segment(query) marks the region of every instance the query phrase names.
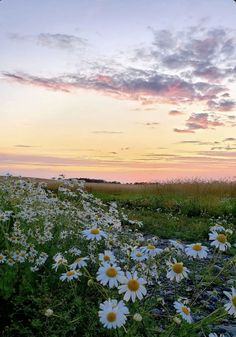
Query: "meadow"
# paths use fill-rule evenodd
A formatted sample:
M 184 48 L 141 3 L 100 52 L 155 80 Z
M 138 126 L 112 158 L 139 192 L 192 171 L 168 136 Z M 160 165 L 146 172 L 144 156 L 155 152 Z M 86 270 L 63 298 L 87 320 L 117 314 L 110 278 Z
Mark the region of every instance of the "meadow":
M 1 337 L 19 336 L 62 337 L 81 336 L 176 337 L 233 337 L 235 332 L 236 302 L 235 209 L 236 190 L 234 182 L 176 182 L 165 184 L 139 184 L 133 185 L 84 183 L 75 179 L 69 180 L 62 179 L 56 180 L 24 179 L 3 176 L 0 180 L 0 320 Z
M 204 181 L 192 180 L 194 181 L 175 181 L 167 183 L 139 184 L 105 184 L 87 183 L 85 186 L 87 191 L 106 202 L 116 201 L 119 206 L 123 208 L 130 218 L 142 221 L 144 225 L 143 230 L 147 233 L 156 235 L 162 238 L 177 238 L 185 240 L 203 239 L 207 237 L 209 225 L 218 222 L 231 225 L 236 229 L 236 182 L 218 181 L 212 181 L 208 182 Z

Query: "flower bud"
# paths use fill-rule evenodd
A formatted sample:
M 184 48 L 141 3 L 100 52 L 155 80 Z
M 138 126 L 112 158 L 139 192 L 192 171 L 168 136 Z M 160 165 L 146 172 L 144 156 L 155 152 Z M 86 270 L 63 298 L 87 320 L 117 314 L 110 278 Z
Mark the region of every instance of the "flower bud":
M 139 313 L 135 313 L 133 317 L 134 320 L 138 322 L 141 322 L 143 318 L 142 317 Z
M 180 323 L 181 325 L 181 319 L 177 317 L 174 317 L 173 320 L 175 323 L 179 325 Z
M 51 317 L 53 314 L 54 313 L 52 309 L 48 308 L 50 309 L 46 309 L 44 313 L 45 316 L 47 317 Z
M 93 286 L 94 281 L 91 279 L 89 279 L 87 283 L 88 286 L 91 287 Z

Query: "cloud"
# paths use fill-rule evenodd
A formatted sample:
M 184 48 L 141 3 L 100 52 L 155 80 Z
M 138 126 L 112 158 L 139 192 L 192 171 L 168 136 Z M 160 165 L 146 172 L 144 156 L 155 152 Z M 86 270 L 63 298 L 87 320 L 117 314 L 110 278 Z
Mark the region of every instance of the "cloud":
M 121 134 L 124 132 L 120 131 L 115 131 L 101 130 L 96 130 L 91 133 L 98 134 Z
M 225 126 L 224 122 L 220 117 L 213 114 L 205 113 L 192 113 L 188 118 L 185 123 L 186 129 L 174 129 L 175 132 L 184 133 L 193 133 L 197 130 L 202 129 L 213 129 L 216 127 Z
M 162 159 L 160 158 L 168 158 L 173 157 L 171 158 L 176 157 L 178 156 L 173 154 L 168 154 L 160 153 L 162 154 L 158 153 L 147 153 L 149 154 L 144 154 L 141 156 L 145 157 L 158 158 Z
M 236 148 L 236 147 L 231 147 L 229 146 L 225 147 L 219 146 L 217 147 L 212 147 L 211 150 L 224 150 L 228 151 L 235 150 Z
M 232 111 L 235 107 L 235 101 L 230 99 L 224 99 L 216 100 L 212 99 L 214 100 L 209 100 L 207 104 L 208 104 L 209 108 L 215 110 L 223 112 Z
M 38 35 L 37 39 L 38 43 L 44 46 L 66 49 L 70 50 L 75 49 L 79 47 L 83 47 L 87 45 L 87 40 L 73 35 L 61 34 L 56 34 L 42 33 Z
M 55 91 L 69 92 L 71 91 L 71 87 L 69 83 L 64 82 L 59 79 L 61 78 L 51 78 L 49 79 L 35 76 L 31 76 L 23 73 L 18 74 L 10 73 L 2 73 L 6 80 L 7 79 L 14 82 L 21 84 L 29 85 L 37 87 L 41 87 L 47 89 L 49 89 Z
M 118 62 L 116 58 L 112 59 L 99 59 L 94 57 L 86 64 L 86 68 L 71 73 L 65 72 L 61 75 L 44 77 L 39 75 L 16 72 L 3 72 L 3 79 L 17 83 L 42 88 L 49 90 L 73 93 L 80 89 L 94 91 L 105 95 L 109 95 L 117 99 L 134 100 L 143 105 L 152 104 L 186 104 L 191 105 L 195 103 L 200 104 L 205 111 L 222 112 L 232 111 L 235 107 L 235 102 L 230 95 L 230 84 L 236 77 L 235 59 L 236 55 L 236 41 L 234 32 L 223 28 L 207 29 L 202 22 L 197 26 L 188 28 L 184 31 L 175 32 L 168 30 L 155 30 L 151 28 L 153 35 L 153 42 L 145 47 L 133 51 L 132 66 L 129 66 L 129 59 Z M 43 33 L 35 37 L 38 44 L 67 49 L 86 45 L 87 41 L 76 36 L 64 34 L 51 34 Z M 202 115 L 191 114 L 186 122 L 185 127 L 175 128 L 174 132 L 185 133 L 192 133 L 196 130 L 222 126 L 225 124 L 223 120 Z M 170 116 L 177 116 L 184 113 L 176 109 L 168 111 Z M 13 38 L 20 38 L 17 34 Z M 153 108 L 145 108 L 144 110 Z
M 179 144 L 199 144 L 199 141 L 191 140 L 187 140 L 179 142 Z
M 236 138 L 232 137 L 227 137 L 229 138 L 226 138 L 222 141 L 225 142 L 236 141 Z
M 189 129 L 182 129 L 174 128 L 174 130 L 173 128 L 174 132 L 179 133 L 194 133 L 194 131 Z
M 21 144 L 16 144 L 18 145 L 14 145 L 15 147 L 20 148 L 31 148 L 35 146 Z
M 184 113 L 178 110 L 171 110 L 171 112 L 170 110 L 168 114 L 172 116 L 174 116 L 183 115 Z
M 235 158 L 236 160 L 236 151 L 231 152 L 225 151 L 199 151 L 198 153 L 201 155 L 205 155 L 209 157 L 220 157 Z
M 156 70 L 148 70 L 130 69 L 123 69 L 122 73 L 116 72 L 112 75 L 110 80 L 102 79 L 105 75 L 97 74 L 87 74 L 83 73 L 73 74 L 65 74 L 61 76 L 47 78 L 23 73 L 12 73 L 6 72 L 2 73 L 4 78 L 17 83 L 50 89 L 55 91 L 72 92 L 77 89 L 83 89 L 92 90 L 111 95 L 116 98 L 134 100 L 140 101 L 142 104 L 163 103 L 176 104 L 181 103 L 191 103 L 194 101 L 207 101 L 216 97 L 214 96 L 226 89 L 219 85 L 208 85 L 207 83 L 187 81 L 176 75 L 159 74 Z
M 203 146 L 209 145 L 214 146 L 218 144 L 219 144 L 221 143 L 217 141 L 211 142 L 204 141 L 192 140 L 184 140 L 186 141 L 181 141 L 176 144 L 191 144 Z
M 147 122 L 143 125 L 150 127 L 154 127 L 160 124 L 159 122 Z
M 213 128 L 217 126 L 224 126 L 224 123 L 220 121 L 215 117 L 212 118 L 208 113 L 193 113 L 188 119 L 186 122 L 186 125 L 190 131 L 191 130 L 204 129 Z
M 88 42 L 86 39 L 76 36 L 67 34 L 55 33 L 57 34 L 47 33 L 42 33 L 38 35 L 20 35 L 17 33 L 12 33 L 14 34 L 9 34 L 9 38 L 13 40 L 23 40 L 37 43 L 37 44 L 45 47 L 62 49 L 70 51 L 80 48 L 80 49 L 86 46 Z

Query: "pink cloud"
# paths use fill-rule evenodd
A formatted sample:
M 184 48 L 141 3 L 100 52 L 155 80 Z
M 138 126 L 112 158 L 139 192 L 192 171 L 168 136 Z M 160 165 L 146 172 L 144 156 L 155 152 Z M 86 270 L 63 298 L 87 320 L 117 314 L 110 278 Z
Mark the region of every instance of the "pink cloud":
M 172 116 L 174 116 L 183 115 L 184 113 L 178 110 L 171 110 L 171 112 L 170 110 L 168 114 Z
M 178 133 L 194 133 L 194 131 L 189 129 L 182 129 L 174 128 L 174 131 Z

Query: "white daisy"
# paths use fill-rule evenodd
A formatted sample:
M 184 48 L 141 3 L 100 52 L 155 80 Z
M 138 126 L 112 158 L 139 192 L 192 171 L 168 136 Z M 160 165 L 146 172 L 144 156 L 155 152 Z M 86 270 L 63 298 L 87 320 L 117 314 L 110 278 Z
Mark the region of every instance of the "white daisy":
M 59 254 L 56 254 L 53 258 L 55 262 L 52 267 L 54 269 L 57 271 L 59 266 L 62 265 L 67 265 L 67 259 L 65 259 L 61 253 L 57 253 Z
M 140 300 L 146 295 L 147 291 L 144 285 L 144 284 L 148 283 L 142 278 L 138 278 L 136 270 L 133 274 L 133 276 L 130 272 L 126 272 L 126 278 L 125 275 L 121 281 L 122 285 L 119 286 L 119 293 L 125 293 L 124 298 L 125 301 L 129 301 L 130 299 L 134 302 L 137 296 Z
M 201 259 L 204 258 L 206 258 L 208 254 L 209 249 L 205 246 L 201 246 L 203 245 L 200 243 L 195 243 L 197 244 L 187 245 L 185 252 L 188 256 L 190 256 L 194 258 L 198 258 L 197 257 Z
M 169 263 L 170 270 L 167 273 L 167 278 L 169 278 L 172 282 L 175 278 L 176 282 L 180 282 L 183 278 L 188 278 L 188 276 L 189 270 L 185 267 L 184 266 L 182 262 L 177 262 L 175 258 L 173 263 Z
M 0 254 L 0 263 L 4 263 L 6 260 L 6 256 L 1 253 Z
M 211 246 L 215 246 L 217 248 L 221 251 L 226 251 L 228 247 L 229 249 L 231 246 L 231 245 L 227 240 L 227 236 L 225 234 L 216 232 L 211 232 L 213 233 L 209 233 L 209 240 L 212 241 L 211 244 Z
M 231 315 L 235 315 L 233 316 L 236 317 L 236 289 L 232 287 L 232 294 L 226 291 L 224 291 L 224 294 L 228 297 L 230 301 L 225 304 L 224 307 L 227 312 Z
M 60 280 L 63 281 L 68 280 L 66 281 L 71 281 L 73 279 L 78 279 L 78 277 L 82 274 L 77 270 L 70 270 L 65 273 L 62 273 L 60 277 Z
M 76 247 L 73 247 L 69 249 L 69 252 L 74 255 L 77 256 L 75 255 L 80 256 L 81 252 L 81 250 Z
M 148 258 L 147 254 L 143 251 L 140 249 L 134 249 L 131 253 L 130 255 L 133 260 L 136 261 L 142 261 Z
M 99 256 L 99 261 L 102 262 L 106 262 L 111 263 L 115 262 L 116 259 L 112 251 L 108 250 L 105 250 L 104 253 L 100 253 Z
M 150 256 L 156 256 L 156 255 L 161 253 L 163 250 L 159 248 L 156 247 L 156 246 L 149 244 L 146 246 L 144 246 L 140 248 L 140 250 Z
M 175 247 L 175 248 L 180 250 L 184 250 L 184 245 L 180 242 L 182 241 L 176 240 L 169 240 L 170 244 Z
M 82 231 L 83 235 L 85 236 L 87 240 L 96 240 L 98 241 L 102 239 L 102 237 L 106 238 L 107 236 L 105 232 L 96 227 L 93 227 L 93 228 L 85 230 Z
M 105 328 L 110 329 L 119 328 L 124 325 L 127 319 L 126 315 L 130 314 L 128 309 L 125 305 L 123 301 L 118 301 L 109 299 L 103 303 L 100 304 L 99 317 L 101 322 Z
M 215 225 L 210 227 L 210 231 L 213 232 L 214 232 L 217 231 L 215 232 L 221 231 L 219 232 L 225 231 L 225 227 L 221 225 L 217 224 Z
M 193 320 L 190 313 L 191 313 L 191 312 L 190 308 L 184 305 L 183 303 L 175 301 L 174 304 L 175 310 L 176 308 L 177 313 L 179 313 L 183 319 L 187 321 L 188 323 L 192 323 L 193 321 Z
M 217 337 L 219 336 L 215 333 L 210 333 L 208 337 Z M 226 335 L 224 334 L 220 334 L 219 337 L 226 337 Z
M 118 282 L 120 282 L 121 281 L 124 274 L 121 270 L 122 269 L 115 264 L 103 263 L 100 267 L 97 273 L 97 279 L 101 284 L 106 285 L 108 284 L 110 288 L 117 287 L 118 287 Z
M 75 262 L 70 265 L 69 266 L 70 269 L 74 269 L 82 267 L 86 267 L 87 266 L 87 262 L 86 261 L 90 258 L 86 257 L 79 257 L 74 261 Z

